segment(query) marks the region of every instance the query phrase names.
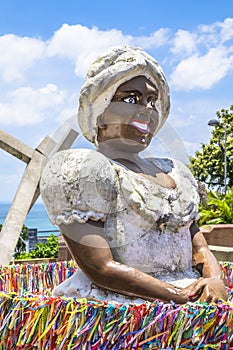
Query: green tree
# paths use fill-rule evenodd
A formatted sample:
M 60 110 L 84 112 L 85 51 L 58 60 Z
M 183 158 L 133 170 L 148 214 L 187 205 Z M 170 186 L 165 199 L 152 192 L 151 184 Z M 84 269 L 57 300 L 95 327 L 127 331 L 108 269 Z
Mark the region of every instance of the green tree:
M 56 258 L 58 255 L 58 238 L 53 235 L 55 234 L 51 234 L 47 239 L 47 242 L 45 243 L 38 243 L 35 247 L 35 249 L 30 252 L 31 259 L 32 258 Z
M 33 250 L 29 253 L 24 252 L 17 256 L 17 259 L 25 259 L 44 258 L 57 258 L 58 256 L 58 238 L 53 235 L 55 234 L 51 234 L 47 239 L 46 242 L 39 243 L 36 245 L 34 250 Z
M 206 184 L 209 189 L 215 189 L 223 191 L 224 186 L 224 129 L 223 125 L 227 126 L 226 127 L 226 141 L 227 169 L 227 180 L 229 188 L 233 186 L 233 160 L 230 159 L 230 156 L 233 156 L 233 104 L 229 110 L 223 109 L 216 113 L 217 119 L 221 125 L 212 127 L 212 133 L 210 141 L 208 144 L 201 144 L 201 151 L 196 151 L 195 156 L 190 158 L 190 167 L 196 179 Z

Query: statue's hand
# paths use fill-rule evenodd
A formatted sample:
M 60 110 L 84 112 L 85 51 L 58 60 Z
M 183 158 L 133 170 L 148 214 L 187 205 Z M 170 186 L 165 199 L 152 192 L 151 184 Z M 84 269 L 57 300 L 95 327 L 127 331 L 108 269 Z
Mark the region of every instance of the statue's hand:
M 223 300 L 227 300 L 227 296 L 226 289 L 224 283 L 221 279 L 217 278 L 205 278 L 204 280 L 205 286 L 201 295 L 200 300 L 202 302 L 209 302 L 207 303 L 214 302 L 219 302 L 217 301 L 221 299 Z
M 227 295 L 225 286 L 223 281 L 219 278 L 211 277 L 213 278 L 200 278 L 196 281 L 187 287 L 181 290 L 179 294 L 182 297 L 188 301 L 192 301 L 193 302 L 198 300 L 199 298 L 201 302 L 218 302 L 219 299 L 226 300 L 227 300 Z
M 180 303 L 193 302 L 198 300 L 202 294 L 205 286 L 204 281 L 204 280 L 202 277 L 188 286 L 180 290 L 179 291 L 179 295 L 181 299 Z

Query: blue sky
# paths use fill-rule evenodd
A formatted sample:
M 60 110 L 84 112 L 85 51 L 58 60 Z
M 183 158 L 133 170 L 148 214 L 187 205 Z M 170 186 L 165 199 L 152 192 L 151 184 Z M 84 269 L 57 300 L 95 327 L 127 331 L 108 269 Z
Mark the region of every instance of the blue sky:
M 74 123 L 78 104 L 78 96 L 86 72 L 91 62 L 100 53 L 111 46 L 127 44 L 135 46 L 140 46 L 157 59 L 165 72 L 171 91 L 171 110 L 167 125 L 153 142 L 149 152 L 158 156 L 168 152 L 172 156 L 185 159 L 200 147 L 200 142 L 208 142 L 211 131 L 207 124 L 221 108 L 229 108 L 233 101 L 233 5 L 232 0 L 175 1 L 171 0 L 129 1 L 81 1 L 77 0 L 57 1 L 37 1 L 1 0 L 0 8 L 0 128 L 32 147 L 36 147 L 44 136 L 49 135 L 60 125 L 68 119 Z M 24 170 L 25 165 L 0 149 L 1 162 L 0 169 L 0 201 L 11 201 L 14 195 Z M 74 145 L 78 147 L 88 147 L 81 137 Z

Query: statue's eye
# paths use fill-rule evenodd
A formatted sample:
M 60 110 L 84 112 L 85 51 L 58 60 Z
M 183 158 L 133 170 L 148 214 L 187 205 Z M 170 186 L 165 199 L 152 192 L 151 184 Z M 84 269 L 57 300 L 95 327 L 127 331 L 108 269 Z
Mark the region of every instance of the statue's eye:
M 129 96 L 122 99 L 122 100 L 127 103 L 136 104 L 137 102 L 137 100 L 135 96 Z
M 155 107 L 155 102 L 157 102 L 153 99 L 151 99 L 148 103 L 148 107 L 149 107 L 154 109 Z

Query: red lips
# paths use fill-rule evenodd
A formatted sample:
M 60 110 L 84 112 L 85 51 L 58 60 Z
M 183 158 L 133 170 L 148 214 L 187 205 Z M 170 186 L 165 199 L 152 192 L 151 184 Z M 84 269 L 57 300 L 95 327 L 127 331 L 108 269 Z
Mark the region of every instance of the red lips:
M 129 125 L 133 126 L 135 128 L 140 132 L 144 134 L 146 134 L 150 132 L 149 121 L 147 121 L 132 119 L 134 120 L 131 120 Z

